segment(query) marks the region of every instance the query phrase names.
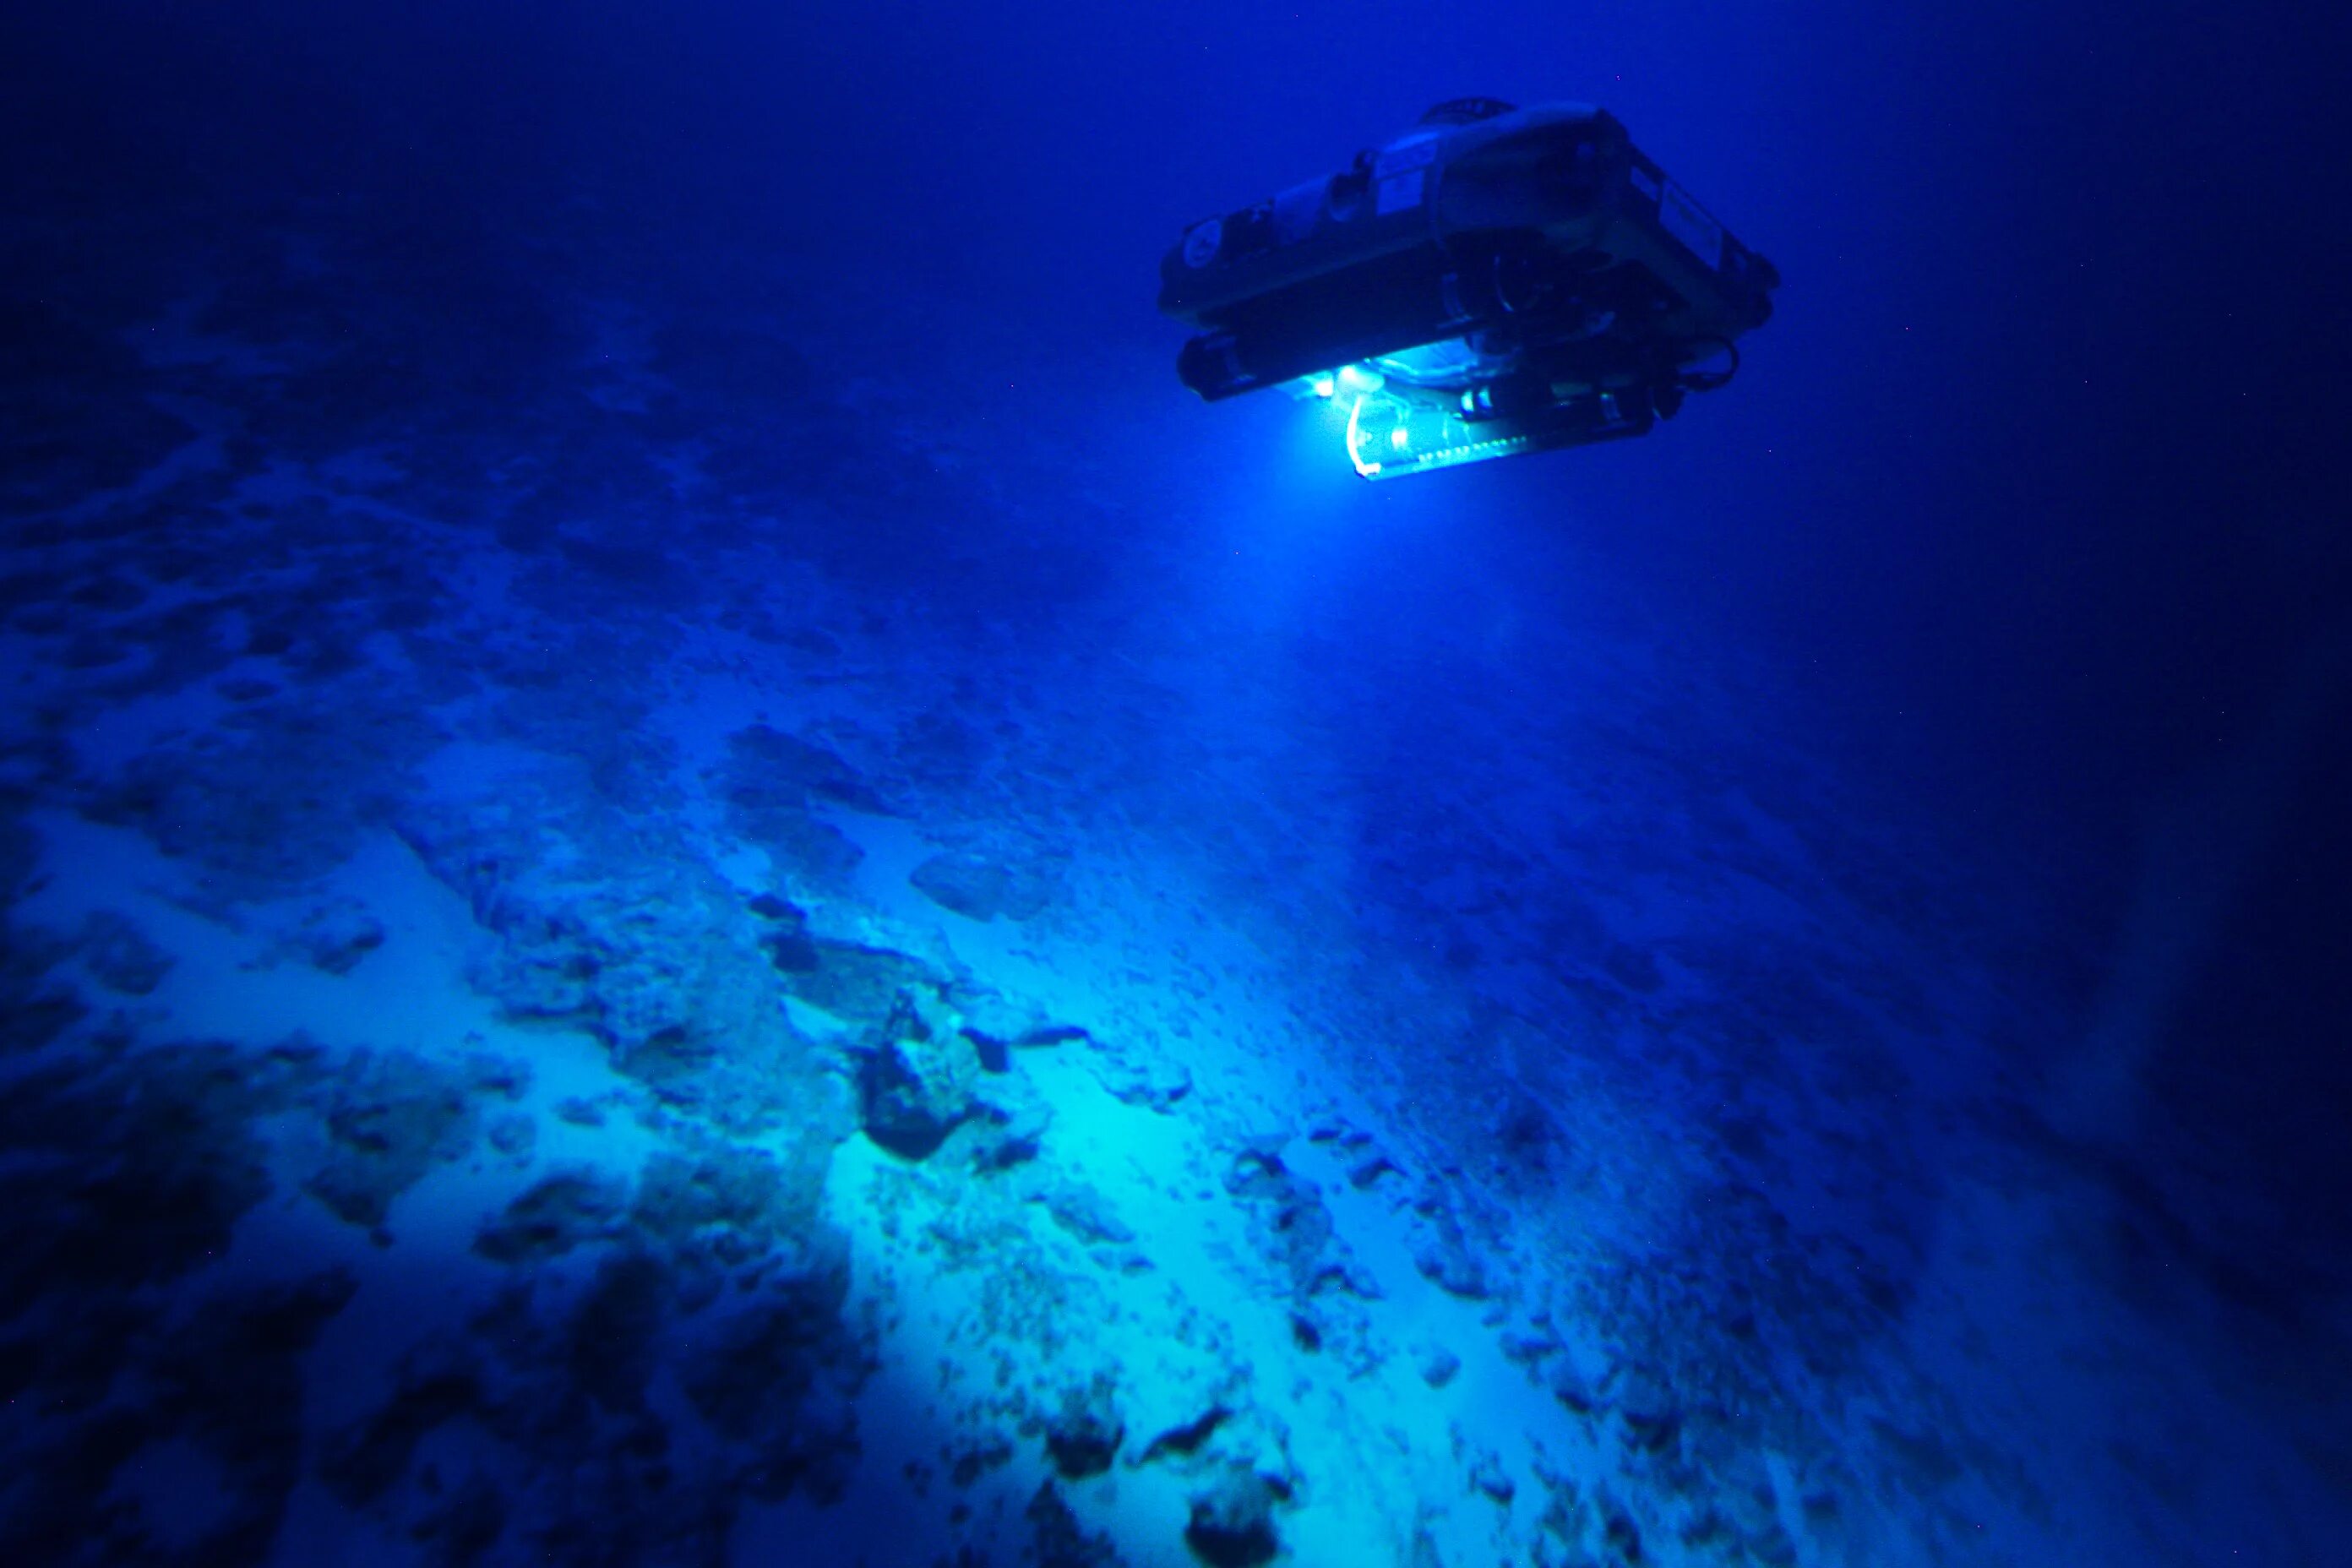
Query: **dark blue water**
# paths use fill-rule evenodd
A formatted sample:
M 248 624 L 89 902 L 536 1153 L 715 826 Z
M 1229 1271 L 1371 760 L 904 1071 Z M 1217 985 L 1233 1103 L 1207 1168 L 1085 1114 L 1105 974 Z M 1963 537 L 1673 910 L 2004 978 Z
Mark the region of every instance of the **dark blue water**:
M 2327 37 L 2289 7 L 1717 8 L 1065 7 L 100 4 L 0 19 L 0 879 L 8 899 L 0 973 L 0 1557 L 20 1563 L 1549 1564 L 2335 1563 L 2352 1559 L 2351 560 L 2341 443 L 2347 159 Z M 1157 268 L 1188 225 L 1328 173 L 1462 95 L 1597 102 L 1786 279 L 1736 379 L 1643 438 L 1364 484 L 1329 409 L 1270 392 L 1206 405 L 1178 384 Z

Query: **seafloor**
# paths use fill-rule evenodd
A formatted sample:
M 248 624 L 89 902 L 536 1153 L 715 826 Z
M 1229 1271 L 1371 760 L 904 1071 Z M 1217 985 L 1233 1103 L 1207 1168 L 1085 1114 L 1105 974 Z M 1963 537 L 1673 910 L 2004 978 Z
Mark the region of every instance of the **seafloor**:
M 1201 446 L 1232 431 L 1100 346 L 999 340 L 938 301 L 839 280 L 796 293 L 761 254 L 629 252 L 614 215 L 500 245 L 316 206 L 208 216 L 149 205 L 17 224 L 4 244 L 5 993 L 0 1178 L 0 1563 L 23 1563 L 1601 1565 L 2339 1563 L 2352 1441 L 2327 1422 L 2346 1373 L 2231 1248 L 2284 1218 L 2232 1206 L 2224 1147 L 2176 1110 L 2135 1131 L 2178 1154 L 2122 1166 L 2049 1117 L 2092 956 L 2054 916 L 2053 878 L 1839 772 L 1822 722 L 1705 628 L 1662 619 L 1558 538 L 1529 578 L 1487 583 L 1418 524 L 1345 539 L 1284 529 L 1307 503 L 1215 472 Z

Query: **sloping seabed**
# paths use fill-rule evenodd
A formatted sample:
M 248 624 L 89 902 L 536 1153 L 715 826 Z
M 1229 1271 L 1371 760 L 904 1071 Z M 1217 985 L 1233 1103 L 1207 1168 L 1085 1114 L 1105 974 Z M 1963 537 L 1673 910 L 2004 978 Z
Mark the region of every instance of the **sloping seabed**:
M 1151 444 L 1114 402 L 1055 428 L 941 394 L 996 346 L 929 334 L 912 309 L 604 254 L 593 268 L 551 235 L 528 277 L 465 250 L 387 247 L 325 210 L 247 216 L 196 267 L 119 218 L 11 234 L 11 273 L 68 280 L 6 307 L 6 954 L 0 1553 L 12 1563 L 1745 1564 L 2329 1563 L 2352 1447 L 2327 1425 L 2343 1346 L 2228 1258 L 2229 1213 L 2184 1144 L 2172 1187 L 2124 1179 L 2036 1115 L 2041 1070 L 2065 1040 L 2068 939 L 2040 922 L 2024 869 L 1981 865 L 1808 759 L 1794 712 L 1700 638 L 1578 599 L 1507 624 L 1473 603 L 1442 637 L 1381 636 L 1334 590 L 1272 618 L 1226 603 L 1180 531 L 1153 523 L 1168 476 L 1100 456 Z

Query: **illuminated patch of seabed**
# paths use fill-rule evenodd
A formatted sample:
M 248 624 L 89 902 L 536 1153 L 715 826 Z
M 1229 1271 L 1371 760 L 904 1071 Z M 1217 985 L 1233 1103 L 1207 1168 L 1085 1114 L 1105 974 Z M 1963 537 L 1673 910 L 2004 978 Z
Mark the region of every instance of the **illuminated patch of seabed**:
M 1377 1371 L 1351 1380 L 1336 1358 L 1303 1359 L 1295 1346 L 1287 1296 L 1260 1279 L 1244 1219 L 1217 1183 L 1231 1152 L 1213 1145 L 1191 1108 L 1171 1116 L 1123 1104 L 1103 1089 L 1081 1048 L 1021 1051 L 1018 1069 L 1053 1110 L 1056 1172 L 1101 1194 L 1145 1241 L 1152 1273 L 1104 1285 L 1117 1305 L 1108 1322 L 1088 1325 L 1095 1347 L 1120 1369 L 1129 1441 L 1196 1417 L 1203 1402 L 1195 1378 L 1171 1366 L 1171 1331 L 1190 1308 L 1234 1334 L 1233 1363 L 1259 1373 L 1245 1399 L 1280 1423 L 1309 1489 L 1278 1523 L 1295 1562 L 1390 1562 L 1411 1538 L 1419 1498 L 1433 1505 L 1427 1523 L 1449 1560 L 1474 1560 L 1506 1545 L 1514 1515 L 1480 1497 L 1460 1497 L 1456 1432 L 1472 1436 L 1516 1480 L 1520 1511 L 1541 1506 L 1536 1433 L 1559 1435 L 1540 1454 L 1554 1473 L 1599 1468 L 1589 1442 L 1500 1351 L 1476 1304 L 1445 1295 L 1414 1269 L 1407 1219 L 1386 1194 L 1354 1190 L 1327 1148 L 1295 1138 L 1282 1157 L 1321 1193 L 1352 1253 L 1379 1282 L 1375 1336 L 1393 1352 Z M 883 1227 L 875 1184 L 896 1162 L 861 1138 L 835 1157 L 828 1194 L 835 1217 L 852 1234 L 861 1299 L 890 1331 L 878 1404 L 895 1415 L 869 1422 L 859 1497 L 802 1522 L 835 1539 L 887 1542 L 892 1553 L 915 1553 L 895 1489 L 904 1462 L 933 1463 L 956 1415 L 934 1404 L 930 1380 L 961 1366 L 967 1389 L 990 1387 L 983 1346 L 956 1337 L 973 1321 L 984 1272 L 951 1277 Z M 1108 1005 L 1105 993 L 1136 990 L 1111 950 L 1041 953 L 1013 923 L 975 921 L 930 906 L 907 880 L 932 847 L 905 821 L 834 810 L 826 815 L 865 851 L 857 891 L 883 917 L 933 927 L 983 979 L 1043 1003 L 1058 1016 L 1096 1017 Z M 1065 1489 L 1084 1523 L 1111 1534 L 1132 1563 L 1190 1563 L 1180 1538 L 1195 1478 L 1158 1466 Z M 1296 1109 L 1296 1063 L 1255 1058 L 1204 1034 L 1186 1053 L 1217 1072 L 1216 1093 L 1229 1103 Z M 1040 1457 L 1026 1453 L 985 1484 L 996 1508 L 1016 1512 L 1047 1475 Z M 1421 1380 L 1412 1345 L 1440 1343 L 1461 1360 L 1460 1372 L 1440 1390 Z M 1159 1015 L 1215 1017 L 1218 999 L 1147 993 L 1133 1003 Z M 748 1529 L 749 1538 L 791 1539 L 779 1521 L 798 1505 Z M 1242 994 L 1228 995 L 1242 1016 L 1264 1015 Z
M 1444 1295 L 1413 1270 L 1395 1208 L 1378 1194 L 1355 1192 L 1325 1150 L 1297 1142 L 1283 1158 L 1325 1193 L 1339 1227 L 1381 1289 L 1379 1335 L 1399 1352 L 1368 1375 L 1351 1378 L 1336 1360 L 1304 1361 L 1292 1344 L 1288 1298 L 1255 1277 L 1243 1217 L 1217 1191 L 1218 1152 L 1193 1121 L 1122 1105 L 1103 1092 L 1076 1052 L 1034 1052 L 1024 1070 L 1055 1112 L 1055 1166 L 1108 1198 L 1140 1236 L 1156 1267 L 1149 1276 L 1103 1282 L 1109 1310 L 1071 1319 L 1088 1338 L 1087 1366 L 1117 1366 L 1129 1454 L 1140 1440 L 1198 1415 L 1227 1366 L 1256 1372 L 1242 1400 L 1279 1425 L 1308 1488 L 1278 1521 L 1293 1562 L 1396 1562 L 1417 1522 L 1426 1522 L 1449 1561 L 1470 1561 L 1504 1544 L 1506 1516 L 1480 1497 L 1460 1498 L 1455 1433 L 1472 1433 L 1514 1477 L 1525 1509 L 1542 1498 L 1528 1433 L 1561 1427 L 1557 1410 L 1499 1352 L 1474 1304 Z M 1002 1417 L 992 1346 L 971 1338 L 992 1271 L 942 1269 L 919 1245 L 925 1226 L 877 1190 L 898 1162 L 862 1139 L 844 1147 L 830 1173 L 828 1209 L 850 1235 L 856 1266 L 852 1317 L 887 1324 L 881 1376 L 866 1400 L 860 1485 L 837 1510 L 785 1509 L 748 1522 L 744 1543 L 793 1539 L 787 1518 L 835 1542 L 883 1543 L 909 1562 L 952 1547 L 945 1521 L 932 1517 L 928 1540 L 912 1531 L 898 1489 L 907 1464 L 932 1465 L 970 1411 L 984 1424 Z M 1180 1537 L 1198 1477 L 1158 1465 L 1065 1488 L 1085 1526 L 1109 1534 L 1136 1568 L 1190 1563 Z M 1037 1446 L 1024 1444 L 1012 1461 L 961 1497 L 981 1521 L 1013 1517 L 1048 1474 Z M 1231 1334 L 1230 1359 L 1209 1361 L 1177 1348 L 1177 1328 L 1196 1310 Z M 1461 1359 L 1459 1373 L 1441 1390 L 1422 1382 L 1410 1344 L 1440 1342 Z M 1039 1365 L 1016 1372 L 1036 1405 L 1049 1405 L 1057 1369 Z M 1552 1470 L 1590 1468 L 1596 1458 L 1554 1446 L 1543 1455 Z M 1091 1278 L 1087 1262 L 1070 1258 L 1072 1277 Z
M 1146 1276 L 1108 1277 L 1046 1226 L 1030 1232 L 1038 1260 L 1009 1252 L 970 1268 L 944 1267 L 922 1244 L 929 1228 L 889 1184 L 898 1160 L 861 1138 L 842 1148 L 829 1174 L 828 1212 L 850 1235 L 856 1272 L 851 1318 L 884 1323 L 883 1368 L 862 1405 L 860 1480 L 845 1501 L 823 1511 L 794 1504 L 746 1521 L 738 1560 L 763 1562 L 761 1543 L 813 1539 L 879 1552 L 873 1561 L 926 1561 L 992 1533 L 1000 1545 L 1027 1537 L 1021 1512 L 1050 1474 L 1041 1442 L 1023 1441 L 1008 1462 L 957 1495 L 975 1522 L 958 1531 L 940 1509 L 909 1511 L 901 1493 L 907 1466 L 938 1467 L 941 1449 L 956 1438 L 993 1436 L 1003 1428 L 1007 1376 L 1034 1407 L 1049 1408 L 1065 1385 L 1115 1367 L 1129 1454 L 1152 1434 L 1192 1421 L 1220 1394 L 1227 1369 L 1292 1364 L 1286 1300 L 1252 1289 L 1240 1216 L 1216 1189 L 1220 1155 L 1195 1121 L 1120 1103 L 1100 1088 L 1079 1052 L 1045 1049 L 1024 1054 L 1023 1073 L 1054 1111 L 1055 1172 L 1104 1195 L 1144 1241 L 1155 1268 Z M 1181 1538 L 1198 1477 L 1167 1465 L 1121 1467 L 1104 1478 L 1066 1485 L 1064 1495 L 1086 1528 L 1109 1535 L 1133 1568 L 1188 1568 L 1194 1561 Z M 1086 1345 L 1074 1365 L 1032 1364 L 1000 1372 L 998 1358 L 1036 1347 L 974 1338 L 1009 1270 L 1020 1271 L 1020 1288 L 1064 1295 L 1060 1330 Z M 1321 1508 L 1304 1510 L 1283 1522 L 1296 1561 L 1391 1561 L 1394 1537 L 1376 1509 L 1357 1507 L 1335 1486 Z M 1290 1428 L 1292 1453 L 1318 1476 L 1350 1474 L 1357 1467 L 1322 1461 L 1305 1377 L 1286 1387 L 1251 1387 L 1245 1399 Z M 1182 1325 L 1198 1312 L 1234 1336 L 1231 1359 L 1183 1339 Z
M 1005 1463 L 955 1495 L 972 1513 L 965 1526 L 951 1524 L 946 1506 L 909 1509 L 904 1492 L 908 1467 L 939 1468 L 942 1450 L 960 1440 L 991 1438 L 1003 1432 L 1006 1384 L 996 1358 L 1028 1348 L 976 1338 L 1013 1257 L 964 1268 L 943 1267 L 925 1247 L 923 1215 L 882 1191 L 899 1162 L 861 1138 L 841 1148 L 828 1175 L 827 1211 L 850 1236 L 855 1279 L 849 1317 L 884 1324 L 880 1372 L 861 1402 L 859 1472 L 847 1498 L 825 1510 L 798 1503 L 747 1515 L 738 1538 L 738 1562 L 793 1562 L 789 1552 L 763 1556 L 762 1547 L 823 1539 L 830 1548 L 869 1551 L 875 1563 L 948 1560 L 959 1544 L 991 1534 L 1005 1548 L 1028 1538 L 1022 1510 L 1052 1474 L 1041 1441 L 1022 1441 Z M 1180 1542 L 1186 1507 L 1185 1480 L 1159 1468 L 1065 1487 L 1066 1495 L 1089 1529 L 1108 1531 L 1135 1568 L 1179 1568 L 1192 1560 Z M 1076 1170 L 1114 1157 L 1135 1168 L 1165 1168 L 1181 1158 L 1165 1151 L 1179 1133 L 1149 1112 L 1115 1110 L 1057 1121 L 1057 1163 Z M 1065 1325 L 1089 1337 L 1089 1363 L 1120 1366 L 1131 1443 L 1136 1437 L 1136 1380 L 1147 1378 L 1164 1348 L 1123 1303 Z M 1061 1368 L 1042 1364 L 1016 1368 L 1012 1382 L 1038 1407 L 1050 1407 Z M 1137 1292 L 1169 1293 L 1171 1269 L 1138 1283 L 1106 1284 L 1104 1294 L 1134 1303 Z M 1155 1258 L 1173 1258 L 1153 1219 L 1130 1206 L 1127 1215 L 1151 1240 Z M 1051 1100 L 1063 1099 L 1050 1061 L 1030 1074 Z M 1088 1266 L 1074 1257 L 1068 1272 L 1083 1278 Z M 1053 1283 L 1024 1277 L 1042 1294 Z M 1189 1405 L 1169 1426 L 1198 1413 Z
M 1331 1500 L 1342 1512 L 1353 1505 L 1376 1517 L 1392 1510 L 1397 1488 L 1430 1506 L 1419 1522 L 1430 1531 L 1443 1562 L 1478 1562 L 1510 1547 L 1514 1533 L 1529 1531 L 1547 1495 L 1537 1464 L 1553 1475 L 1601 1473 L 1604 1458 L 1588 1428 L 1564 1419 L 1557 1403 L 1504 1354 L 1484 1305 L 1448 1294 L 1424 1279 L 1412 1262 L 1413 1241 L 1403 1210 L 1387 1195 L 1354 1187 L 1329 1147 L 1300 1140 L 1282 1151 L 1286 1167 L 1318 1189 L 1354 1260 L 1379 1289 L 1372 1312 L 1377 1338 L 1390 1353 L 1375 1373 L 1348 1381 L 1335 1365 L 1321 1365 L 1316 1394 L 1328 1417 L 1319 1426 L 1335 1449 L 1308 1473 L 1352 1478 L 1358 1495 Z M 1461 1490 L 1464 1458 L 1456 1441 L 1468 1443 L 1491 1457 L 1514 1482 L 1514 1501 L 1505 1506 Z M 1307 1532 L 1328 1521 L 1313 1510 L 1299 1518 L 1299 1561 L 1378 1560 L 1333 1555 L 1340 1542 L 1311 1551 Z M 1562 1355 L 1596 1371 L 1608 1363 L 1601 1345 L 1577 1342 L 1573 1325 L 1563 1324 Z M 1422 1351 L 1438 1346 L 1459 1362 L 1453 1378 L 1433 1388 L 1421 1375 Z M 1318 1412 L 1308 1404 L 1296 1419 L 1311 1420 Z

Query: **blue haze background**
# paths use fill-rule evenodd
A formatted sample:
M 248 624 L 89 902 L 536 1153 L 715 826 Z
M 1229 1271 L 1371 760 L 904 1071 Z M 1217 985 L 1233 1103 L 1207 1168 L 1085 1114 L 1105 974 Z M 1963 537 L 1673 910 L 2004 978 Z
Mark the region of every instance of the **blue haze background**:
M 499 423 L 573 352 L 535 304 L 556 283 L 668 301 L 702 324 L 708 384 L 725 392 L 730 310 L 766 318 L 854 280 L 880 370 L 925 388 L 914 416 L 1013 450 L 1040 432 L 1083 447 L 1127 487 L 1117 512 L 1063 512 L 1032 487 L 1022 551 L 958 536 L 959 519 L 912 518 L 884 553 L 830 563 L 884 605 L 983 625 L 1024 647 L 1117 652 L 1120 618 L 1213 626 L 1379 700 L 1304 700 L 1336 772 L 1388 780 L 1397 817 L 1479 787 L 1478 762 L 1442 754 L 1487 626 L 1590 616 L 1759 687 L 1757 752 L 1801 744 L 1952 857 L 1932 868 L 2019 911 L 2004 963 L 2047 1001 L 2046 1037 L 2016 1047 L 2050 1086 L 2047 1138 L 2138 1205 L 2157 1253 L 2190 1258 L 2218 1300 L 2307 1350 L 2313 1379 L 2341 1378 L 2352 1231 L 2352 569 L 2341 380 L 2352 335 L 2345 220 L 2352 179 L 2329 45 L 2294 6 L 2000 3 L 1959 11 L 1823 3 L 1706 6 L 1286 5 L 984 7 L 909 4 L 169 4 L 12 8 L 0 80 L 9 210 L 143 239 L 74 306 L 136 323 L 170 295 L 180 256 L 216 258 L 263 222 L 322 223 L 373 257 L 387 318 L 437 322 L 394 368 L 425 399 L 478 400 L 485 444 L 528 439 Z M 1200 407 L 1173 381 L 1176 332 L 1151 314 L 1157 258 L 1185 223 L 1339 165 L 1444 97 L 1596 100 L 1787 279 L 1738 381 L 1644 441 L 1370 488 L 1281 399 Z M 2143 1124 L 2194 1122 L 2220 1166 L 2197 1173 L 2264 1223 L 2179 1219 L 2172 1144 Z M 530 552 L 530 529 L 488 503 L 461 523 Z M 13 252 L 10 295 L 43 298 L 47 251 Z M 1668 755 L 1724 742 L 1664 728 L 1643 742 Z M 875 367 L 822 357 L 815 374 L 844 385 Z M 463 512 L 465 464 L 442 499 Z
M 1758 626 L 1856 702 L 1855 747 L 1937 772 L 1997 757 L 2002 806 L 2062 810 L 2076 833 L 2130 831 L 2112 809 L 2248 737 L 2293 663 L 2343 602 L 2330 378 L 2347 307 L 2332 297 L 2346 176 L 2325 108 L 2327 52 L 2288 10 L 2013 5 L 1944 21 L 1864 6 L 1714 15 L 1672 6 L 1607 18 L 1496 10 L 1437 26 L 1407 7 L 1297 7 L 1101 16 L 1052 8 L 531 6 L 239 7 L 235 26 L 181 6 L 100 6 L 47 27 L 64 69 L 32 72 L 10 95 L 20 143 L 95 191 L 194 187 L 265 202 L 273 190 L 347 194 L 355 223 L 414 231 L 454 267 L 467 246 L 520 247 L 538 206 L 582 186 L 656 234 L 775 242 L 812 269 L 856 266 L 988 300 L 988 316 L 1041 342 L 1109 340 L 1142 358 L 1167 340 L 1110 279 L 1148 272 L 1171 224 L 1380 135 L 1407 102 L 1477 82 L 1524 100 L 1575 92 L 1616 109 L 1797 277 L 1764 353 L 1783 392 L 1708 405 L 1713 437 L 1579 462 L 1574 494 L 1605 519 L 1634 467 L 1650 505 L 1639 522 L 1586 528 L 1583 541 L 1722 617 Z M 1469 512 L 1494 493 L 1556 495 L 1560 467 L 1479 476 Z
M 1219 454 L 1251 426 L 1170 403 L 1160 374 L 1170 335 L 1137 307 L 1172 226 L 1321 168 L 1441 97 L 1465 92 L 1602 101 L 1790 278 L 1751 381 L 1653 444 L 1352 500 L 1444 514 L 1443 555 L 1538 551 L 1555 528 L 1666 599 L 1674 620 L 1752 637 L 1837 715 L 1841 750 L 1994 837 L 2028 831 L 2065 859 L 2086 940 L 2076 984 L 2091 992 L 2152 846 L 2142 815 L 2292 723 L 2302 734 L 2274 788 L 2199 815 L 2245 847 L 2239 878 L 2183 898 L 2179 919 L 2209 932 L 2166 1041 L 2207 1093 L 2206 1051 L 2225 1051 L 2249 1116 L 2303 1121 L 2328 1192 L 2352 1197 L 2334 1136 L 2352 1079 L 2342 1039 L 2346 873 L 2340 676 L 2309 717 L 2278 716 L 2305 660 L 2339 669 L 2348 589 L 2339 361 L 2352 321 L 2339 284 L 2348 173 L 2326 107 L 2327 49 L 2292 8 L 1997 5 L 1946 18 L 1881 7 L 1484 11 L 1443 21 L 1412 7 L 1315 5 L 1113 12 L 887 5 L 240 7 L 237 26 L 189 7 L 100 7 L 66 25 L 58 70 L 14 93 L 19 146 L 63 148 L 88 190 L 196 186 L 235 201 L 331 190 L 435 262 L 413 279 L 426 300 L 469 264 L 520 270 L 536 216 L 563 192 L 593 190 L 615 226 L 655 234 L 689 268 L 698 240 L 775 246 L 780 269 L 855 268 L 976 301 L 975 313 L 1035 345 L 1110 344 L 1130 381 L 974 392 L 959 416 L 987 423 L 1052 416 L 1064 402 L 1152 399 L 1169 447 L 1190 451 L 1209 492 L 1279 459 L 1265 449 Z

